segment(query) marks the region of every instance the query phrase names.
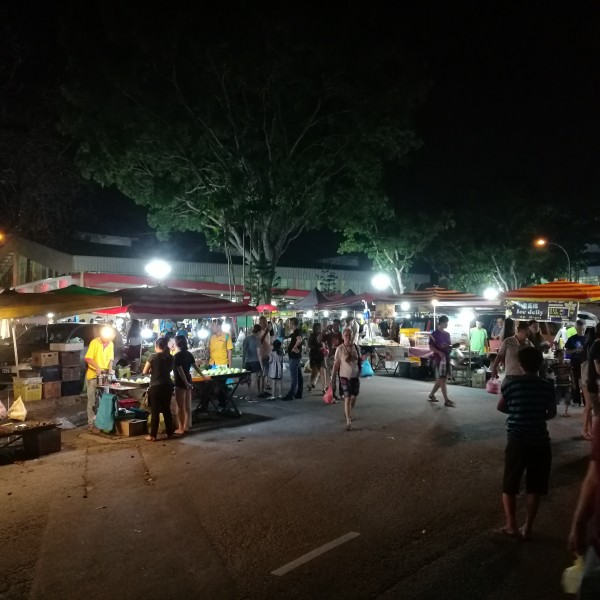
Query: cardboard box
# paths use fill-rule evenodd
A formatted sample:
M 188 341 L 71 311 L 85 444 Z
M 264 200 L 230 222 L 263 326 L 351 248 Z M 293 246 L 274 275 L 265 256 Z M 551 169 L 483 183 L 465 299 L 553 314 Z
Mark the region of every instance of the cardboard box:
M 131 419 L 127 420 L 116 420 L 116 428 L 119 434 L 126 437 L 131 437 L 136 436 L 143 435 L 147 434 L 147 421 L 139 419 Z
M 59 354 L 60 365 L 63 367 L 81 367 L 81 353 L 78 351 L 72 352 L 68 352 L 60 351 Z
M 42 399 L 53 399 L 61 397 L 62 386 L 62 382 L 58 381 L 48 382 L 42 384 Z
M 50 343 L 50 351 L 67 352 L 76 352 L 74 351 L 81 352 L 84 348 L 84 343 Z
M 70 367 L 62 368 L 61 373 L 61 377 L 63 382 L 67 382 L 78 381 L 81 379 L 81 369 L 80 365 L 75 367 Z
M 46 351 L 42 352 L 32 352 L 32 366 L 38 367 L 42 367 L 59 365 L 59 357 L 58 352 L 54 351 L 49 352 Z

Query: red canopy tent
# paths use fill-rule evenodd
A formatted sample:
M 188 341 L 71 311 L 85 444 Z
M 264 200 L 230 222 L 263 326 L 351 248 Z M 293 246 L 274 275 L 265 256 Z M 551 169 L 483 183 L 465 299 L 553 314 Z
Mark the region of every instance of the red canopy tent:
M 227 300 L 193 292 L 188 292 L 169 288 L 164 285 L 150 288 L 145 287 L 120 290 L 106 296 L 113 295 L 122 299 L 122 308 L 96 311 L 102 314 L 112 314 L 129 313 L 132 318 L 143 319 L 168 318 L 214 317 L 224 316 L 229 317 L 253 315 L 257 314 L 255 307 L 244 304 L 231 302 Z
M 513 290 L 502 293 L 500 297 L 506 300 L 519 300 L 567 302 L 593 302 L 600 301 L 600 286 L 595 285 L 578 283 L 565 280 L 556 281 Z

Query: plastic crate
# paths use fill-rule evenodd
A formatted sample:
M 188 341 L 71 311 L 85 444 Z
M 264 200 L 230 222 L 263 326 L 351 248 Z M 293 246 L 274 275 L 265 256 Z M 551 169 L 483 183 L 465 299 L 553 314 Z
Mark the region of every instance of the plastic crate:
M 61 387 L 61 392 L 62 396 L 76 396 L 81 394 L 82 389 L 83 385 L 81 379 L 76 381 L 63 381 Z
M 54 365 L 50 366 L 46 366 L 39 369 L 42 379 L 44 383 L 49 382 L 54 382 L 61 381 L 61 367 L 58 365 Z
M 42 383 L 36 384 L 14 384 L 14 398 L 16 399 L 20 397 L 25 402 L 37 401 L 42 399 Z
M 61 374 L 61 378 L 63 382 L 68 382 L 79 381 L 81 378 L 81 368 L 79 365 L 74 367 L 68 367 L 62 368 Z
M 42 384 L 42 399 L 53 399 L 61 397 L 62 389 L 60 380 L 53 382 L 47 382 Z
M 70 352 L 60 352 L 59 354 L 60 364 L 62 368 L 69 367 L 81 367 L 81 353 L 78 351 L 73 352 L 69 351 Z
M 59 357 L 58 352 L 32 352 L 32 366 L 39 367 L 43 367 L 50 366 L 59 365 Z
M 33 371 L 31 375 L 17 377 L 13 377 L 13 385 L 42 384 L 42 379 L 41 375 L 37 374 L 37 373 Z M 23 371 L 19 372 L 23 374 Z

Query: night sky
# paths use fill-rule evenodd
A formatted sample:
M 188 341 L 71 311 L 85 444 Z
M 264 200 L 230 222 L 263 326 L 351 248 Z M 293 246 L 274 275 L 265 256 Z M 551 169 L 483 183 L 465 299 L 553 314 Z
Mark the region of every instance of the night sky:
M 533 2 L 524 8 L 522 3 L 482 2 L 425 3 L 417 9 L 383 3 L 335 5 L 324 16 L 315 10 L 311 16 L 322 30 L 334 23 L 376 43 L 382 39 L 396 43 L 431 83 L 427 97 L 416 113 L 416 128 L 424 144 L 422 149 L 409 155 L 404 165 L 393 169 L 386 177 L 387 190 L 399 208 L 409 207 L 417 203 L 430 207 L 432 218 L 443 206 L 460 206 L 473 191 L 481 198 L 489 192 L 490 201 L 467 207 L 476 225 L 478 211 L 497 211 L 499 224 L 502 220 L 501 193 L 519 193 L 528 199 L 534 219 L 536 207 L 545 202 L 580 204 L 583 212 L 592 209 L 600 187 L 598 168 L 600 129 L 599 107 L 600 11 L 596 3 Z M 24 3 L 12 8 L 3 7 L 5 21 L 34 50 L 35 58 L 30 67 L 33 82 L 46 77 L 61 79 L 61 52 L 57 45 L 59 19 L 69 18 L 67 8 L 58 13 L 51 3 Z M 102 204 L 103 211 L 94 210 L 85 225 L 99 229 L 106 226 L 105 214 L 115 211 L 120 215 L 114 232 L 148 233 L 144 210 L 114 191 L 91 190 L 94 205 Z M 301 244 L 283 258 L 282 264 L 304 265 L 320 256 L 335 256 L 339 238 L 327 231 L 306 233 Z M 294 18 L 296 12 L 278 6 L 277 19 Z M 231 2 L 223 10 L 230 11 L 232 21 L 244 17 Z M 257 4 L 251 10 L 264 11 L 264 18 L 270 18 L 270 9 Z M 335 40 L 335 26 L 328 31 Z M 373 219 L 386 217 L 374 214 Z

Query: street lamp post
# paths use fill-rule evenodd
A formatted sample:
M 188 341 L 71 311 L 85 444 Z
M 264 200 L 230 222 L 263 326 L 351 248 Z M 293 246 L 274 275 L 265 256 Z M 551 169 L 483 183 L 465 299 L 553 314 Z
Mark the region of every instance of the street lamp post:
M 554 242 L 547 241 L 546 239 L 541 238 L 535 241 L 535 245 L 539 247 L 543 247 L 548 245 L 552 245 L 557 247 L 561 249 L 565 255 L 567 259 L 568 271 L 568 280 L 571 281 L 571 265 L 570 258 L 568 253 L 564 247 Z

